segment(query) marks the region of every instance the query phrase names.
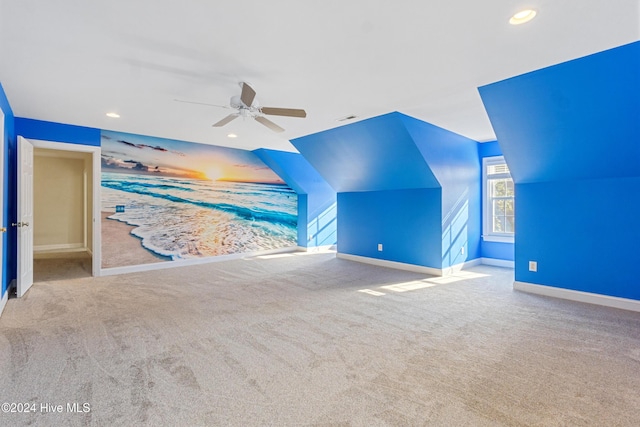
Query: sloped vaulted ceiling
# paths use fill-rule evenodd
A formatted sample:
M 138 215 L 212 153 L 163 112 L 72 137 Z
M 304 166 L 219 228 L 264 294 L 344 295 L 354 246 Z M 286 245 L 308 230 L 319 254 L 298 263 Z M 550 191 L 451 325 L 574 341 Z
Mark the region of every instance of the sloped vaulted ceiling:
M 640 176 L 640 41 L 481 87 L 479 91 L 514 179 L 520 183 Z
M 303 156 L 298 153 L 285 152 L 281 151 L 265 149 L 258 149 L 253 152 L 272 169 L 298 194 L 312 194 L 334 192 L 327 183 Z
M 402 120 L 403 115 L 399 113 L 391 113 L 290 141 L 337 192 L 376 191 L 419 188 L 440 188 L 439 182 L 431 171 Z

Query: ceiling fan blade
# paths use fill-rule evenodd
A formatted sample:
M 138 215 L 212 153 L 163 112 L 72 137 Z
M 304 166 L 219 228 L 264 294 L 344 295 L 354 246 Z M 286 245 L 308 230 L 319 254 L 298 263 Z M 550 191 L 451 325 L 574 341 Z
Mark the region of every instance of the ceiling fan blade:
M 284 116 L 304 118 L 306 117 L 306 111 L 302 109 L 275 108 L 273 107 L 261 107 L 260 109 L 262 113 L 269 115 L 273 115 Z
M 239 114 L 230 114 L 221 120 L 211 126 L 216 127 L 221 127 L 225 125 L 233 120 L 239 116 Z
M 274 123 L 266 118 L 261 116 L 257 116 L 256 115 L 255 120 L 259 122 L 265 126 L 276 132 L 284 132 L 284 129 Z
M 254 100 L 256 93 L 247 83 L 243 82 L 242 83 L 242 87 L 241 100 L 247 107 L 251 107 L 252 104 Z
M 228 109 L 231 107 L 227 106 L 220 105 L 205 103 L 192 101 L 188 101 L 184 100 L 174 99 L 174 101 L 184 103 L 196 104 L 201 105 L 216 107 Z

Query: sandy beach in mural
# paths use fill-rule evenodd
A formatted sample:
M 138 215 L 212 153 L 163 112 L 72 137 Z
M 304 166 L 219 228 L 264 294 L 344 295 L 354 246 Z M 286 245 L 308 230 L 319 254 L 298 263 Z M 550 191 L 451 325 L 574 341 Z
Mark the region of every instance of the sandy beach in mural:
M 102 222 L 102 268 L 109 268 L 161 262 L 166 261 L 171 259 L 165 257 L 161 257 L 144 248 L 140 239 L 130 234 L 135 227 L 119 221 L 107 218 L 115 212 L 101 212 Z

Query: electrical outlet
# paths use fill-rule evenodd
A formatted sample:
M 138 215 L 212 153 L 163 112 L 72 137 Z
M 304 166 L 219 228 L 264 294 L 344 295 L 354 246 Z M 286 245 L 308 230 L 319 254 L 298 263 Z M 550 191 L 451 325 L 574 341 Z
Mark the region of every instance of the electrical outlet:
M 378 251 L 383 251 L 383 246 L 380 242 L 378 245 Z
M 537 261 L 529 261 L 529 271 L 532 272 L 537 272 L 537 266 L 538 268 Z
M 463 256 L 465 253 L 465 249 L 464 247 L 465 246 L 461 247 L 460 252 Z

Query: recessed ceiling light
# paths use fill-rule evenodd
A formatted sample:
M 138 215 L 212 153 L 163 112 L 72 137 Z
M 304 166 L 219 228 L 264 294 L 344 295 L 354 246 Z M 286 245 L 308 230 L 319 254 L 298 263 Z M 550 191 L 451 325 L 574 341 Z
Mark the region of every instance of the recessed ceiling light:
M 120 115 L 114 112 L 105 113 L 107 114 L 105 115 L 111 118 L 120 118 Z
M 237 136 L 237 135 L 233 133 L 229 133 L 227 136 L 227 137 L 232 138 L 236 138 Z
M 532 9 L 527 9 L 519 12 L 515 14 L 510 18 L 509 23 L 513 25 L 519 25 L 530 21 L 536 16 L 537 12 Z

